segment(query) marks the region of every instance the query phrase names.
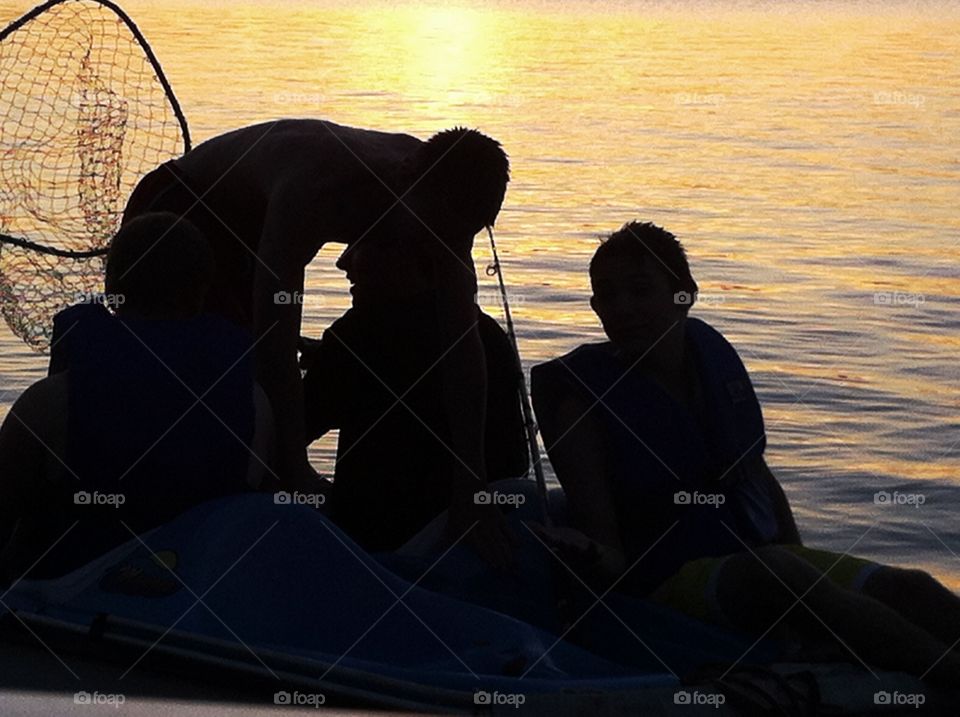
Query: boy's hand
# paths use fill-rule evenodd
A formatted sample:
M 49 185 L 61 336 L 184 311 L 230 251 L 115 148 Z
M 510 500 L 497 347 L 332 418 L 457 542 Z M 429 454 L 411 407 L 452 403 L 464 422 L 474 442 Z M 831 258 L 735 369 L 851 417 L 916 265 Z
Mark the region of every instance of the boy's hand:
M 580 531 L 567 527 L 549 527 L 537 522 L 530 521 L 525 524 L 547 545 L 562 556 L 577 562 L 582 562 L 587 558 L 592 557 L 596 559 L 600 552 L 598 544 Z
M 483 561 L 492 567 L 502 570 L 508 570 L 514 566 L 514 547 L 519 543 L 517 538 L 498 507 L 488 504 L 477 504 L 471 501 L 459 500 L 451 504 L 447 526 L 447 532 L 450 539 L 455 541 L 466 534 L 465 540 L 478 554 Z
M 548 527 L 536 522 L 530 521 L 525 524 L 572 570 L 583 578 L 587 582 L 602 586 L 619 577 L 626 568 L 624 556 L 620 551 L 597 542 L 578 530 L 567 527 Z
M 322 343 L 321 339 L 315 339 L 303 336 L 298 339 L 299 365 L 300 369 L 304 371 L 309 371 L 312 367 L 321 349 Z

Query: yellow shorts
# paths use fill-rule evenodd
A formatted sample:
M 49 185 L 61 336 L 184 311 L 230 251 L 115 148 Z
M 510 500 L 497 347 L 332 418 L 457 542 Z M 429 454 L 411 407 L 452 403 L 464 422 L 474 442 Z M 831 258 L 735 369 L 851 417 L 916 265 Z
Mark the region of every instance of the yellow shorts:
M 823 573 L 835 584 L 848 590 L 860 592 L 867 580 L 875 571 L 883 566 L 879 563 L 849 555 L 810 548 L 798 545 L 782 545 L 781 547 L 793 553 L 815 567 Z
M 684 564 L 679 571 L 659 586 L 651 596 L 654 601 L 705 622 L 729 626 L 729 622 L 720 609 L 717 597 L 717 585 L 722 566 L 730 556 L 699 558 Z M 833 582 L 843 588 L 857 592 L 861 591 L 866 581 L 881 565 L 871 561 L 853 556 L 796 545 L 781 545 L 780 547 L 798 556 L 822 572 Z

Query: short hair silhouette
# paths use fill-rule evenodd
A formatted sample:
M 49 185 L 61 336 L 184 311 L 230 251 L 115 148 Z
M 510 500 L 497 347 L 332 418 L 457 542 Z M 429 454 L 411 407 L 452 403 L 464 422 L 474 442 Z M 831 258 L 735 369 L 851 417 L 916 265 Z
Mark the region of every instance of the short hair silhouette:
M 436 133 L 420 147 L 409 170 L 413 179 L 432 195 L 444 200 L 448 211 L 475 234 L 485 227 L 493 225 L 503 203 L 509 178 L 509 161 L 499 142 L 475 130 L 457 127 Z
M 683 304 L 688 308 L 695 302 L 698 286 L 692 275 L 683 245 L 672 233 L 650 222 L 641 222 L 633 221 L 626 224 L 601 242 L 590 262 L 590 274 L 593 275 L 600 264 L 614 259 L 631 261 L 641 265 L 652 257 L 656 266 L 666 273 L 673 293 L 684 292 L 690 295 Z
M 119 314 L 161 319 L 188 318 L 200 312 L 213 275 L 214 265 L 212 250 L 204 235 L 189 221 L 171 212 L 157 212 L 142 215 L 124 224 L 112 241 L 106 260 L 105 290 L 108 295 L 123 296 L 123 302 L 117 302 Z

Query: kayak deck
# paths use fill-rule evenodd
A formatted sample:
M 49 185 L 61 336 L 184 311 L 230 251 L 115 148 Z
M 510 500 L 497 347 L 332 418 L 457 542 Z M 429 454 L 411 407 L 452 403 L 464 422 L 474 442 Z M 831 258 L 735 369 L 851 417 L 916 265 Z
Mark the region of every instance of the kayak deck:
M 163 717 L 265 714 L 304 715 L 317 713 L 317 707 L 276 703 L 277 692 L 306 695 L 324 693 L 328 698 L 322 708 L 326 714 L 349 715 L 389 709 L 390 697 L 367 699 L 329 692 L 326 685 L 315 681 L 312 692 L 307 682 L 278 680 L 262 671 L 219 668 L 185 653 L 177 657 L 159 650 L 129 670 L 134 659 L 120 651 L 110 656 L 98 651 L 93 643 L 79 644 L 27 634 L 25 630 L 16 638 L 8 627 L 0 644 L 0 703 L 4 715 L 30 717 L 34 715 L 69 714 L 79 707 L 76 696 L 82 692 L 106 700 L 122 694 L 121 714 Z M 562 690 L 526 696 L 526 702 L 519 710 L 511 705 L 484 707 L 463 705 L 453 711 L 495 714 L 603 715 L 711 715 L 722 717 L 758 714 L 750 704 L 726 698 L 719 706 L 709 701 L 699 706 L 677 702 L 678 691 L 720 694 L 703 685 L 678 688 L 662 687 L 616 692 Z M 773 666 L 775 670 L 784 674 L 808 672 L 814 676 L 824 709 L 802 714 L 867 715 L 916 715 L 918 711 L 914 706 L 877 705 L 873 696 L 878 692 L 914 694 L 921 690 L 925 701 L 919 714 L 956 716 L 960 692 L 931 690 L 914 678 L 898 673 L 879 673 L 880 681 L 854 666 L 841 664 L 797 664 Z M 390 709 L 395 714 L 423 713 L 423 708 L 415 712 Z M 428 711 L 450 711 L 438 704 Z

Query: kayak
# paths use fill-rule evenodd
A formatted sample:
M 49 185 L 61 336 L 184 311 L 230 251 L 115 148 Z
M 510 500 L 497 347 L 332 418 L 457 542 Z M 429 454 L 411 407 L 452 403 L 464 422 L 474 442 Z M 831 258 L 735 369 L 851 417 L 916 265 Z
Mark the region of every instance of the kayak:
M 764 665 L 745 659 L 725 675 L 716 670 L 696 680 L 696 672 L 710 663 L 732 665 L 744 653 L 745 637 L 719 630 L 641 601 L 603 600 L 617 616 L 621 642 L 611 639 L 605 649 L 588 650 L 561 639 L 557 634 L 487 606 L 488 595 L 473 602 L 438 591 L 461 575 L 470 583 L 470 554 L 466 548 L 447 551 L 418 580 L 401 577 L 373 556 L 367 555 L 322 515 L 305 506 L 275 504 L 271 496 L 256 494 L 225 498 L 200 505 L 167 524 L 126 543 L 71 574 L 52 580 L 21 580 L 1 598 L 10 611 L 1 620 L 4 640 L 45 646 L 39 665 L 87 694 L 110 694 L 103 685 L 131 685 L 152 674 L 171 673 L 199 683 L 212 699 L 240 700 L 279 707 L 363 706 L 416 711 L 574 714 L 589 710 L 607 714 L 676 714 L 699 714 L 745 714 L 762 700 L 829 701 L 845 714 L 882 714 L 887 705 L 875 703 L 881 686 L 892 695 L 924 695 L 926 715 L 939 699 L 952 706 L 955 695 L 935 694 L 912 677 L 883 673 L 881 682 L 855 667 L 839 665 Z M 109 664 L 88 680 L 71 681 L 69 659 L 51 656 L 81 656 L 84 665 Z M 761 645 L 750 657 L 771 660 L 777 646 Z M 598 618 L 591 625 L 603 634 L 604 622 Z M 171 693 L 169 683 L 157 691 L 161 697 Z M 2 687 L 14 687 L 7 672 Z

